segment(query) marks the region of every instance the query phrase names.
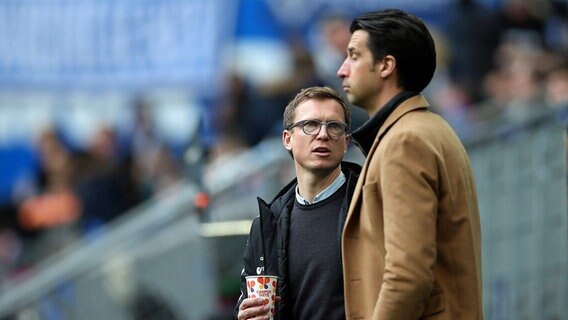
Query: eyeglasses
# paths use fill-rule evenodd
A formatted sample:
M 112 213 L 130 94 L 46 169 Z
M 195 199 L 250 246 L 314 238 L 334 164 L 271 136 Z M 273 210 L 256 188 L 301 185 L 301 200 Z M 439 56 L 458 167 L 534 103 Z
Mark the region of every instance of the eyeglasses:
M 342 122 L 338 121 L 330 121 L 326 122 L 314 119 L 310 120 L 305 120 L 299 121 L 289 126 L 286 130 L 290 130 L 295 127 L 300 126 L 305 134 L 310 135 L 318 135 L 320 132 L 323 125 L 325 125 L 328 134 L 333 138 L 338 138 L 347 133 L 348 125 Z

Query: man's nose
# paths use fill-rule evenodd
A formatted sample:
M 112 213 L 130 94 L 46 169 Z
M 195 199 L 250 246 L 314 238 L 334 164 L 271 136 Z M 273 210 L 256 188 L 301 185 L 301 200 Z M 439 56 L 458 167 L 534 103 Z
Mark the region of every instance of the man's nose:
M 325 124 L 321 124 L 320 129 L 317 135 L 317 138 L 320 139 L 329 139 L 330 137 L 327 131 L 327 125 Z
M 346 65 L 346 61 L 344 61 L 339 68 L 337 72 L 337 76 L 341 79 L 347 77 L 347 73 L 348 69 Z

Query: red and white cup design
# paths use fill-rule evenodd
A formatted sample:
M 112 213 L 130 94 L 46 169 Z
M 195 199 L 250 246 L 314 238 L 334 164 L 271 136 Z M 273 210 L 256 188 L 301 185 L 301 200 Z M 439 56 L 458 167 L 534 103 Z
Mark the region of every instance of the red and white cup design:
M 269 305 L 270 309 L 270 319 L 274 319 L 275 309 L 275 305 L 278 276 L 262 275 L 258 275 L 254 276 L 247 276 L 246 278 L 248 298 L 262 298 L 265 305 Z

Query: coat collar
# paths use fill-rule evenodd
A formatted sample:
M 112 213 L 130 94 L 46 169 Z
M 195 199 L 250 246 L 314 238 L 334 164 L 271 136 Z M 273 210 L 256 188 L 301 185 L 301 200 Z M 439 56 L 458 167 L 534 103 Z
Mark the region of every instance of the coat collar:
M 380 111 L 358 129 L 354 131 L 352 135 L 354 140 L 356 140 L 359 147 L 365 155 L 371 154 L 386 131 L 404 115 L 409 112 L 419 109 L 427 109 L 430 105 L 424 96 L 419 94 L 414 95 L 406 95 L 406 100 L 404 95 L 395 97 L 385 105 L 385 108 L 389 108 L 391 110 L 386 115 Z M 397 102 L 399 98 L 404 98 Z
M 387 103 L 378 110 L 378 112 L 366 122 L 352 133 L 353 141 L 361 150 L 365 156 L 368 154 L 373 144 L 379 130 L 390 115 L 401 103 L 414 96 L 418 95 L 418 93 L 407 91 L 401 91 L 390 99 Z
M 385 121 L 380 128 L 375 140 L 380 139 L 388 129 L 404 115 L 409 112 L 419 109 L 426 109 L 431 106 L 423 95 L 416 95 L 402 102 L 391 114 Z

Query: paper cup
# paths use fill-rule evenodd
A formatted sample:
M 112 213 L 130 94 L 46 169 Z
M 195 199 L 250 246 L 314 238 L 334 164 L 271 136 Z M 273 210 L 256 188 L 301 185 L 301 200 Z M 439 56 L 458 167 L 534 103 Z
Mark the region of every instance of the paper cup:
M 262 298 L 265 305 L 269 304 L 270 310 L 270 319 L 273 319 L 275 312 L 275 304 L 278 276 L 262 275 L 257 275 L 253 276 L 247 276 L 246 278 L 248 298 Z

